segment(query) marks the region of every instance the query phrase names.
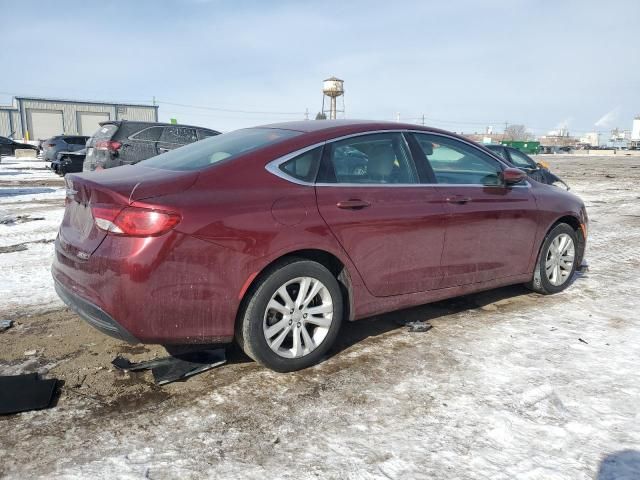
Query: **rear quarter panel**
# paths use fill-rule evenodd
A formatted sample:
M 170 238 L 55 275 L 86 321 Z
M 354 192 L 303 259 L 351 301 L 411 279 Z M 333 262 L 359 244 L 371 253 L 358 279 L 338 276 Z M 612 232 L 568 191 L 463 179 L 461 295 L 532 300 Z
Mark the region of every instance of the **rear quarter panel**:
M 222 164 L 202 173 L 186 194 L 168 195 L 156 198 L 148 198 L 135 204 L 163 208 L 175 208 L 184 216 L 177 228 L 179 232 L 196 238 L 211 245 L 213 249 L 227 252 L 213 260 L 207 268 L 216 270 L 223 255 L 225 264 L 224 279 L 236 298 L 229 299 L 236 311 L 243 293 L 250 282 L 271 263 L 281 257 L 295 251 L 309 249 L 321 250 L 336 256 L 346 267 L 355 296 L 363 285 L 353 266 L 319 214 L 317 207 L 314 187 L 294 184 L 273 175 L 265 170 L 266 161 L 259 159 L 241 161 Z

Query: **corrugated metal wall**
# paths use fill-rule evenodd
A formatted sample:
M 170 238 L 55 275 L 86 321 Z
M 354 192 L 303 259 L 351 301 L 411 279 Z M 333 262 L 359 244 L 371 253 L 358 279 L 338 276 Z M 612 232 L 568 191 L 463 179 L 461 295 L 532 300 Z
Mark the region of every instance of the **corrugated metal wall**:
M 155 108 L 135 106 L 117 106 L 117 120 L 129 120 L 146 121 L 153 122 L 157 121 Z
M 27 129 L 33 127 L 29 123 L 28 110 L 41 110 L 62 111 L 64 131 L 59 133 L 76 135 L 74 134 L 79 134 L 79 121 L 78 112 L 99 112 L 109 114 L 109 120 L 119 120 L 124 119 L 129 120 L 152 121 L 156 121 L 156 108 L 151 106 L 140 106 L 113 104 L 105 104 L 84 102 L 62 101 L 39 99 L 18 98 L 17 101 L 23 123 Z M 34 132 L 30 132 L 30 139 L 34 139 Z M 22 138 L 22 131 L 20 135 Z M 16 139 L 18 135 L 16 132 Z
M 0 136 L 8 137 L 11 133 L 10 118 L 10 110 L 4 110 L 0 109 Z
M 0 136 L 10 137 L 12 134 L 14 139 L 22 139 L 22 131 L 20 121 L 20 115 L 19 111 L 14 109 L 11 107 L 0 107 Z
M 21 118 L 19 110 L 12 110 L 11 113 L 12 121 L 12 125 L 14 132 L 14 139 L 20 139 L 24 138 L 20 118 Z

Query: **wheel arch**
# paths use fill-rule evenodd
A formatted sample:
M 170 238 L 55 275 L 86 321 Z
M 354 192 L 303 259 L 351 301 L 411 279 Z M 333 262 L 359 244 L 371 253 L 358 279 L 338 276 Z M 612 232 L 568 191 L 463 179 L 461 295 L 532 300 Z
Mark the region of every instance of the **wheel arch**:
M 241 300 L 238 306 L 235 319 L 236 331 L 248 302 L 251 296 L 265 276 L 269 275 L 274 268 L 287 261 L 293 259 L 301 259 L 314 261 L 322 265 L 330 271 L 337 280 L 343 295 L 343 305 L 344 319 L 353 320 L 354 311 L 353 306 L 353 287 L 351 275 L 347 266 L 341 259 L 334 254 L 322 249 L 317 249 L 310 248 L 295 250 L 283 254 L 273 259 L 268 263 L 256 274 L 249 279 L 251 280 L 241 293 Z
M 549 233 L 558 225 L 564 223 L 573 228 L 578 239 L 578 267 L 581 263 L 585 252 L 586 240 L 582 227 L 581 221 L 578 215 L 574 214 L 566 214 L 556 219 L 553 223 L 551 223 L 542 237 L 538 249 L 538 253 L 536 256 L 536 260 L 539 258 L 540 252 Z

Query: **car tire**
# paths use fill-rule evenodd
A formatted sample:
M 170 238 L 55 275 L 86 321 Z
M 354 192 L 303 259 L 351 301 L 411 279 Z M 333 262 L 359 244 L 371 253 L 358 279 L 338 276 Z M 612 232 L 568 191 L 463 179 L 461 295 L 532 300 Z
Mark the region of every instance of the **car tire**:
M 265 272 L 254 287 L 249 291 L 236 328 L 236 340 L 247 355 L 263 366 L 278 372 L 288 372 L 303 369 L 318 363 L 333 344 L 339 331 L 343 314 L 343 301 L 341 289 L 336 278 L 327 268 L 316 262 L 299 258 L 292 258 L 274 265 Z M 306 289 L 306 295 L 299 296 L 302 289 Z
M 546 236 L 538 256 L 533 279 L 528 283 L 527 287 L 541 294 L 553 294 L 561 292 L 569 286 L 576 270 L 578 258 L 578 239 L 575 231 L 569 224 L 559 223 Z

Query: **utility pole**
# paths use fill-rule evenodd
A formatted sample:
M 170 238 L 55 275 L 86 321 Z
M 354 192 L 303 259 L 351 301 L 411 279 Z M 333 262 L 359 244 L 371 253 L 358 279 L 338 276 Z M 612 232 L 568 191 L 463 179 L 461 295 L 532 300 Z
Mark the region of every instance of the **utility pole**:
M 422 126 L 426 125 L 425 124 L 425 116 L 426 115 L 422 114 Z
M 309 120 L 309 113 L 308 106 L 305 110 L 305 118 L 303 119 L 308 120 Z
M 400 112 L 397 112 L 396 115 L 396 121 L 399 122 L 400 122 Z
M 156 106 L 156 98 L 154 95 L 152 98 L 152 102 L 153 106 Z

